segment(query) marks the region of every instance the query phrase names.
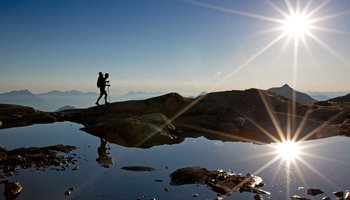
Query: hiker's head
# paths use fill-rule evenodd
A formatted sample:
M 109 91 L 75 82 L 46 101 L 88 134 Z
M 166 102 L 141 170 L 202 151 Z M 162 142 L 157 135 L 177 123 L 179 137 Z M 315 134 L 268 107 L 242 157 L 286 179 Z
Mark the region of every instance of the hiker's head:
M 99 72 L 99 76 L 103 76 L 103 73 L 101 72 Z
M 105 77 L 108 78 L 109 76 L 109 74 L 107 73 L 105 73 Z

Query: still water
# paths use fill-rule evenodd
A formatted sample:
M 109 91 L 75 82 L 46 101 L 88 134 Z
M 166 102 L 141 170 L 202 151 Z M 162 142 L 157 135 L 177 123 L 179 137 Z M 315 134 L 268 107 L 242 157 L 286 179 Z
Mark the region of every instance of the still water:
M 107 143 L 109 157 L 113 157 L 113 164 L 108 168 L 102 166 L 96 161 L 100 144 L 100 138 L 78 130 L 83 126 L 67 122 L 44 125 L 38 125 L 0 130 L 0 143 L 8 150 L 23 147 L 40 147 L 61 144 L 79 147 L 74 152 L 77 156 L 79 170 L 75 171 L 68 169 L 64 171 L 25 169 L 18 170 L 18 174 L 8 177 L 0 177 L 0 181 L 3 179 L 22 182 L 23 190 L 17 199 L 153 199 L 215 199 L 218 195 L 205 185 L 190 185 L 174 186 L 170 185 L 170 174 L 180 168 L 194 166 L 204 167 L 210 170 L 218 169 L 229 170 L 243 174 L 252 173 L 261 177 L 266 185 L 262 189 L 272 192 L 270 196 L 264 196 L 264 199 L 289 199 L 294 194 L 312 199 L 320 199 L 324 196 L 332 196 L 332 192 L 342 190 L 350 189 L 350 155 L 350 138 L 344 137 L 338 137 L 302 142 L 300 144 L 299 155 L 291 160 L 280 158 L 273 145 L 258 145 L 240 142 L 226 142 L 207 139 L 203 137 L 195 138 L 188 138 L 180 144 L 155 146 L 147 149 L 125 147 L 114 144 Z M 147 172 L 141 172 L 127 171 L 120 168 L 124 166 L 142 166 L 153 167 L 157 171 Z M 225 199 L 253 199 L 254 194 L 234 192 Z M 314 197 L 309 196 L 305 193 L 307 188 L 318 188 L 324 190 L 325 194 Z M 74 189 L 70 196 L 65 196 L 65 191 L 72 187 Z M 0 199 L 3 199 L 4 186 L 0 184 Z M 298 191 L 298 187 L 306 188 Z M 199 196 L 193 197 L 193 193 Z

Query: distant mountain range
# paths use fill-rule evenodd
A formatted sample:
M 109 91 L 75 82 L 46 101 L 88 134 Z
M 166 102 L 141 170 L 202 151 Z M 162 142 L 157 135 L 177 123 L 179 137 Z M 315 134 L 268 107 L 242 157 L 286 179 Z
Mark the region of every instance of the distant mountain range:
M 350 102 L 350 93 L 344 96 L 334 98 L 327 100 L 330 102 L 340 102 L 338 103 L 346 102 Z
M 310 91 L 306 91 L 305 93 L 309 95 L 313 98 L 319 101 L 324 101 L 334 98 L 338 97 L 343 96 L 350 93 L 350 89 L 349 91 L 342 91 L 330 92 L 326 92 Z
M 44 93 L 40 93 L 36 95 L 44 97 L 47 96 L 52 96 L 69 95 L 97 95 L 97 93 L 95 92 L 82 92 L 75 90 L 67 91 L 61 92 L 63 91 L 54 90 L 52 91 L 51 91 Z
M 98 96 L 98 93 L 92 92 L 81 92 L 76 90 L 66 91 L 61 91 L 55 90 L 44 93 L 34 94 L 28 90 L 17 90 L 0 94 L 0 103 L 9 104 L 14 104 L 28 106 L 44 111 L 55 111 L 62 108 L 84 108 L 93 106 Z M 158 96 L 166 94 L 163 92 L 153 92 L 131 91 L 123 95 L 115 96 L 110 97 L 112 102 L 120 101 L 133 100 L 140 100 Z M 318 95 L 317 100 L 322 101 L 322 98 L 326 100 L 331 99 L 328 101 L 335 101 L 349 102 L 349 95 L 344 96 L 344 92 L 328 92 L 323 95 L 323 93 L 318 93 L 314 92 L 311 94 Z M 291 98 L 291 94 L 295 90 L 286 84 L 281 87 L 277 87 L 268 89 L 270 91 L 285 97 L 287 98 Z M 315 102 L 316 100 L 308 95 L 308 94 L 296 91 L 296 97 L 298 101 L 310 102 Z M 325 95 L 333 96 L 336 94 L 340 94 L 344 97 L 330 99 Z M 206 94 L 205 92 L 202 92 L 201 95 Z M 194 98 L 198 96 L 193 96 Z
M 0 94 L 0 103 L 7 104 L 14 104 L 28 106 L 44 111 L 56 111 L 57 109 L 68 108 L 67 106 L 74 108 L 84 108 L 93 106 L 99 94 L 94 92 L 81 92 L 76 90 L 66 91 L 61 91 L 55 90 L 43 93 L 34 94 L 28 90 L 19 90 L 17 91 L 13 91 Z M 118 96 L 112 96 L 111 101 L 115 101 L 138 100 L 145 99 L 165 94 L 164 92 L 137 92 L 131 91 L 131 92 Z
M 17 91 L 13 91 L 5 93 L 0 94 L 0 103 L 11 104 L 15 104 L 33 107 L 38 109 L 45 110 L 49 110 L 50 108 L 50 104 L 49 106 L 48 102 L 43 99 L 32 93 L 28 90 L 15 90 Z
M 308 95 L 304 93 L 297 91 L 292 88 L 287 84 L 286 84 L 281 87 L 276 87 L 268 89 L 268 91 L 278 94 L 287 98 L 292 99 L 293 92 L 295 92 L 297 102 L 298 101 L 300 101 L 310 103 L 312 103 L 318 101 L 314 99 Z

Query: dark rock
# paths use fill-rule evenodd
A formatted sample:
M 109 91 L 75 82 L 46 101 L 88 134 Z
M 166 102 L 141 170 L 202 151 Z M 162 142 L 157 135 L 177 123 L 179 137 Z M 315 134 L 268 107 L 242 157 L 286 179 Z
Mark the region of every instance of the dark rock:
M 322 200 L 331 200 L 330 197 L 323 197 Z
M 20 182 L 13 182 L 5 181 L 5 190 L 4 194 L 6 199 L 9 200 L 13 200 L 17 198 L 20 194 L 23 188 Z
M 194 197 L 198 197 L 200 195 L 196 194 L 193 194 L 190 196 Z
M 151 167 L 141 166 L 125 166 L 123 167 L 122 168 L 122 169 L 130 171 L 136 171 L 138 172 L 143 171 L 147 171 L 149 172 L 157 170 Z
M 77 166 L 73 168 L 72 171 L 76 171 L 79 170 L 79 167 Z
M 63 193 L 67 196 L 70 196 L 72 192 L 73 191 L 68 190 Z
M 208 179 L 207 173 L 210 172 L 206 169 L 204 168 L 197 166 L 199 167 L 190 167 L 179 169 L 174 172 L 170 175 L 171 179 L 171 185 L 179 185 L 188 184 L 205 183 Z
M 182 168 L 177 170 L 170 175 L 171 179 L 170 185 L 196 184 L 206 184 L 214 191 L 220 194 L 225 195 L 235 191 L 245 192 L 249 192 L 261 194 L 271 194 L 268 192 L 260 189 L 254 188 L 262 182 L 262 180 L 260 177 L 248 174 L 249 175 L 244 176 L 230 172 L 225 172 L 221 170 L 214 170 L 210 171 L 204 168 L 198 167 L 188 167 L 186 168 Z
M 293 195 L 292 197 L 291 195 L 291 200 L 310 200 L 310 199 L 302 197 L 297 195 Z
M 67 190 L 66 190 L 64 194 L 67 196 L 70 196 L 71 194 L 74 190 L 74 189 L 75 188 L 71 187 Z
M 312 189 L 308 189 L 307 192 L 308 195 L 314 196 L 325 193 L 321 190 L 319 189 L 310 188 Z
M 0 146 L 0 162 L 2 160 L 6 160 L 7 158 L 7 152 L 5 148 L 1 145 Z
M 20 148 L 12 150 L 6 151 L 6 159 L 0 159 L 0 172 L 4 172 L 5 174 L 10 175 L 19 169 L 34 168 L 40 168 L 44 169 L 47 168 L 51 168 L 51 166 L 60 167 L 56 169 L 62 169 L 62 162 L 70 162 L 70 158 L 60 154 L 62 153 L 67 153 L 77 148 L 73 146 L 68 146 L 60 144 L 61 145 L 57 145 L 45 147 L 38 147 Z
M 346 190 L 344 195 L 344 199 L 346 200 L 350 200 L 350 190 Z
M 14 127 L 25 126 L 40 123 L 52 123 L 57 121 L 55 117 L 50 113 L 49 112 L 45 112 L 33 109 L 34 108 L 24 106 L 7 104 L 0 104 L 0 120 L 1 124 L 0 129 Z
M 257 194 L 255 195 L 254 196 L 254 200 L 263 200 L 263 197 L 261 195 Z
M 333 192 L 333 195 L 337 197 L 338 198 L 343 198 L 344 194 L 344 192 L 342 191 L 336 191 L 338 192 Z

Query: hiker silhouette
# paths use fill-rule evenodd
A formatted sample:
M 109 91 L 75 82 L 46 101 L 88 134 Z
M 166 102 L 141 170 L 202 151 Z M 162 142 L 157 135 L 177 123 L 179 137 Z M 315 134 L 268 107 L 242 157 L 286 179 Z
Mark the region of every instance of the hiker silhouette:
M 100 99 L 104 96 L 105 104 L 106 104 L 110 103 L 107 101 L 107 97 L 108 95 L 106 90 L 106 86 L 110 87 L 109 86 L 111 85 L 107 84 L 110 82 L 107 79 L 109 78 L 109 74 L 107 73 L 106 72 L 104 76 L 102 72 L 99 72 L 99 76 L 97 80 L 97 86 L 100 90 L 100 94 L 95 104 L 97 105 L 101 105 L 99 103 Z
M 100 137 L 100 145 L 97 150 L 98 154 L 98 158 L 95 160 L 103 167 L 108 168 L 112 165 L 114 164 L 114 158 L 110 156 L 108 150 L 111 148 L 107 147 L 106 148 L 107 142 L 104 138 L 103 138 Z

